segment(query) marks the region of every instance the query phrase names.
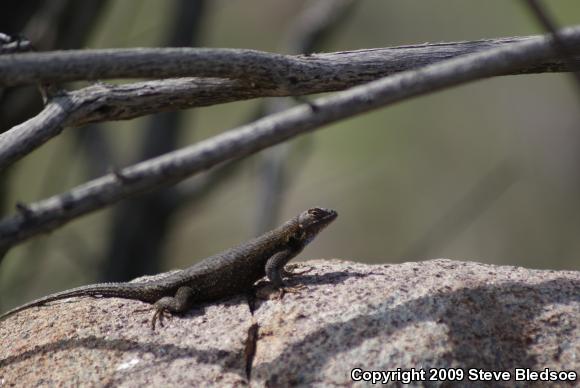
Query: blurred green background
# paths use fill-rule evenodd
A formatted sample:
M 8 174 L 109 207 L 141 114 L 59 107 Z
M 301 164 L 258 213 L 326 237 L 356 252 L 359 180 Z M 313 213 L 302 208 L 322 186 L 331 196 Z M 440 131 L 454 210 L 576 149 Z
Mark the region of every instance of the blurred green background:
M 205 193 L 181 205 L 167 222 L 167 234 L 159 248 L 159 270 L 187 267 L 197 260 L 241 242 L 259 233 L 260 219 L 274 213 L 280 222 L 314 205 L 338 210 L 340 218 L 307 249 L 299 258 L 339 258 L 372 263 L 390 263 L 443 257 L 533 268 L 580 270 L 580 99 L 576 84 L 567 74 L 542 74 L 488 79 L 419 98 L 336 124 L 295 140 L 283 150 L 286 179 L 277 209 L 265 208 L 262 195 L 264 155 L 252 156 Z M 417 0 L 359 0 L 317 51 L 337 51 L 420 43 L 531 35 L 543 32 L 521 1 L 442 0 L 429 2 Z M 36 238 L 11 250 L 0 267 L 1 309 L 53 291 L 103 279 L 102 268 L 110 254 L 112 226 L 122 229 L 128 220 L 112 217 L 116 207 L 81 218 L 46 236 Z M 280 0 L 224 0 L 207 2 L 200 16 L 196 46 L 246 48 L 285 53 L 284 42 L 293 22 L 312 2 Z M 67 190 L 93 177 L 75 128 L 70 128 L 18 163 L 5 180 L 6 214 L 11 214 L 17 201 L 29 203 Z M 81 48 L 166 46 L 167 31 L 173 27 L 178 1 L 129 0 L 105 3 Z M 184 146 L 250 121 L 260 102 L 255 100 L 184 111 L 176 147 Z M 105 140 L 115 160 L 106 162 L 112 168 L 135 163 L 150 117 L 90 127 Z M 575 0 L 546 1 L 559 26 L 580 24 L 580 3 Z M 152 130 L 164 134 L 162 125 Z

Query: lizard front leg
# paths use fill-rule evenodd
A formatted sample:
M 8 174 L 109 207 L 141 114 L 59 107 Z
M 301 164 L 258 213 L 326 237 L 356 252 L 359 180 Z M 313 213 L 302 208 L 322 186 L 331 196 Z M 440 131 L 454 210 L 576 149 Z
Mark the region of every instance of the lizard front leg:
M 279 252 L 270 257 L 266 263 L 265 268 L 266 275 L 276 289 L 278 289 L 280 298 L 287 292 L 295 293 L 304 288 L 304 286 L 289 287 L 285 286 L 282 276 L 288 273 L 283 267 L 297 254 L 292 250 L 288 249 Z
M 186 286 L 182 286 L 177 291 L 174 297 L 163 297 L 154 303 L 155 312 L 152 319 L 152 329 L 154 330 L 157 319 L 159 319 L 159 323 L 163 326 L 163 318 L 166 316 L 171 318 L 171 313 L 177 313 L 185 311 L 190 308 L 190 301 L 194 293 L 193 289 Z

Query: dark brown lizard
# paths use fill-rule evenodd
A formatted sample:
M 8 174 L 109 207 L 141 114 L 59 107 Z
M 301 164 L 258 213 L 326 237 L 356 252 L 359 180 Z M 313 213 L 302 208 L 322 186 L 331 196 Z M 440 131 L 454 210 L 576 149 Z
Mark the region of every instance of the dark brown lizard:
M 192 266 L 163 278 L 147 282 L 115 283 L 103 283 L 83 286 L 49 295 L 13 309 L 0 316 L 0 320 L 31 307 L 41 306 L 49 302 L 72 297 L 87 296 L 115 297 L 138 300 L 153 304 L 155 311 L 152 320 L 153 329 L 157 320 L 162 321 L 164 314 L 184 312 L 197 303 L 209 302 L 248 291 L 254 284 L 265 275 L 280 292 L 296 290 L 285 286 L 282 277 L 291 274 L 284 269 L 285 264 L 302 251 L 304 247 L 314 239 L 316 235 L 337 217 L 337 213 L 333 210 L 322 208 L 311 208 L 286 222 L 279 227 L 247 242 L 223 252 L 207 258 Z

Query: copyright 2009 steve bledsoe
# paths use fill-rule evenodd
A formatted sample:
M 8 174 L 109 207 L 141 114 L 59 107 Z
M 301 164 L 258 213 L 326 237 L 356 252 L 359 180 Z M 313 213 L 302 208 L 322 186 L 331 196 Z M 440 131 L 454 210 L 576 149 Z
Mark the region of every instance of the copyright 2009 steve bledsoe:
M 468 381 L 473 382 L 485 381 L 494 382 L 507 382 L 511 381 L 518 382 L 557 382 L 572 383 L 576 382 L 578 377 L 576 371 L 568 370 L 555 370 L 547 368 L 536 370 L 528 368 L 516 368 L 512 370 L 503 370 L 498 371 L 472 368 L 428 368 L 424 369 L 420 368 L 403 369 L 399 368 L 395 370 L 366 370 L 359 368 L 355 368 L 351 370 L 350 376 L 353 381 L 360 381 L 369 382 L 373 384 L 385 384 L 391 382 L 399 382 L 405 384 L 416 382 L 434 381 L 435 382 L 453 381 L 460 382 Z

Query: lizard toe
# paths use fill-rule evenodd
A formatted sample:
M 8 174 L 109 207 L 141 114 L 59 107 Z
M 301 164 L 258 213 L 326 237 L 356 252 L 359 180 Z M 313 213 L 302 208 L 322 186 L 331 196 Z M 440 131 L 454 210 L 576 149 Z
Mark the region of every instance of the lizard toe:
M 153 315 L 151 324 L 152 330 L 155 330 L 156 322 L 159 321 L 159 324 L 162 328 L 164 325 L 163 321 L 166 317 L 169 321 L 172 317 L 172 314 L 170 313 L 166 307 L 160 306 L 155 306 L 155 311 Z
M 306 289 L 306 286 L 302 285 L 295 285 L 297 286 L 287 287 L 283 287 L 279 288 L 278 295 L 278 299 L 282 299 L 284 295 L 288 293 L 297 294 L 301 293 L 302 290 Z
M 285 277 L 292 277 L 305 274 L 306 273 L 311 272 L 314 268 L 310 267 L 300 271 L 296 271 L 297 265 L 287 265 L 282 271 L 282 275 Z

